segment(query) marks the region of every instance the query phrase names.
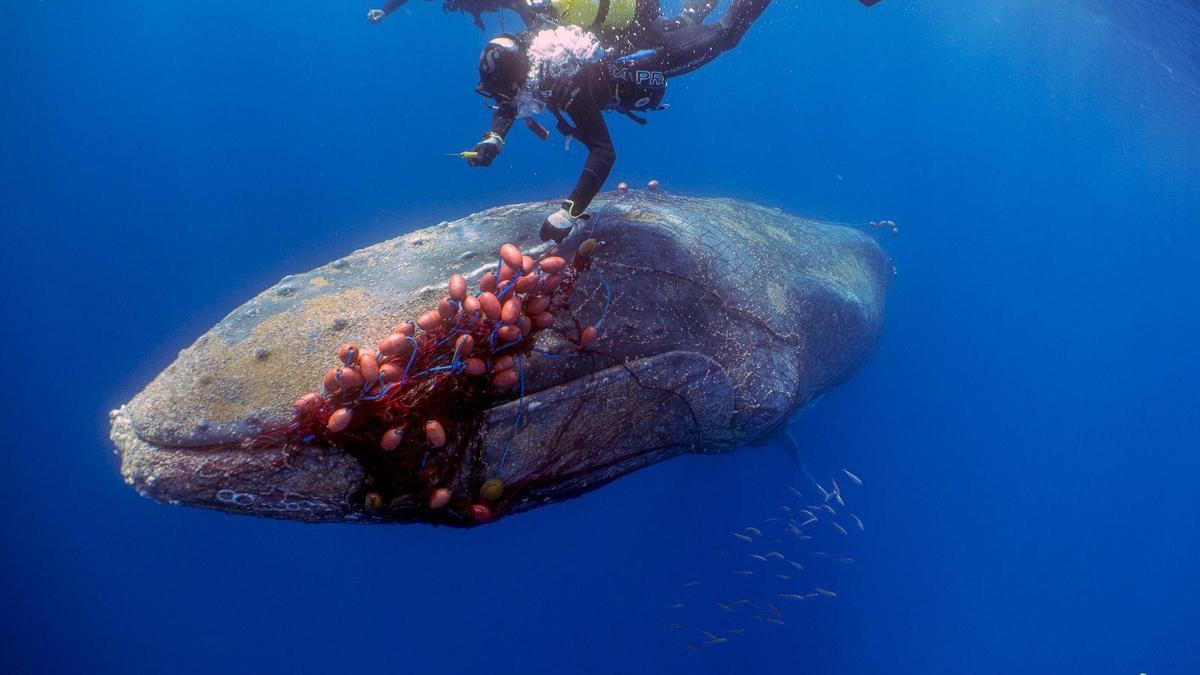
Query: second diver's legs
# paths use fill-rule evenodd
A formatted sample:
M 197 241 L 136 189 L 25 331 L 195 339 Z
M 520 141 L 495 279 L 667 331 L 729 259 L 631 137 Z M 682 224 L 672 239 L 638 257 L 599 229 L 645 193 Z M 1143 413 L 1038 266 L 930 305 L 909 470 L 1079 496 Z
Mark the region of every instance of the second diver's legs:
M 733 0 L 729 9 L 719 21 L 714 23 L 689 26 L 661 34 L 662 47 L 656 64 L 668 78 L 689 73 L 710 62 L 723 53 L 735 48 L 753 23 L 770 4 L 772 0 Z

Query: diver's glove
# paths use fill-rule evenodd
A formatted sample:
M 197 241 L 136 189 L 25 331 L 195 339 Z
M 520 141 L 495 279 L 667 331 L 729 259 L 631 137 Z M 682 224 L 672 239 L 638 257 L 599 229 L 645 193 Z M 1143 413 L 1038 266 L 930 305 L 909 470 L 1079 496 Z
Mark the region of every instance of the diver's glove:
M 473 154 L 466 160 L 472 167 L 490 166 L 494 160 L 500 153 L 504 144 L 503 138 L 498 134 L 494 132 L 489 132 L 484 135 L 483 140 L 476 144 L 472 150 Z
M 377 24 L 386 19 L 387 13 L 380 9 L 372 9 L 368 11 L 367 19 L 372 23 Z
M 576 217 L 571 214 L 572 203 L 566 202 L 559 210 L 552 214 L 543 222 L 539 234 L 540 238 L 543 242 L 553 240 L 560 245 L 569 235 L 573 228 L 578 224 L 587 220 L 589 217 L 586 213 Z

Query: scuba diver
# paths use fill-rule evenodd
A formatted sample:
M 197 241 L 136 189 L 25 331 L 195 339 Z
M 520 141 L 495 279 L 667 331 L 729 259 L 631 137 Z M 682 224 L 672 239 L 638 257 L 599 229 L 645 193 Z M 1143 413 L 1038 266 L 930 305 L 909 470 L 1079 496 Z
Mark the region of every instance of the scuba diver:
M 545 220 L 539 233 L 542 241 L 562 242 L 586 215 L 585 211 L 602 187 L 616 161 L 616 153 L 602 113 L 617 111 L 644 125 L 645 121 L 638 113 L 661 109 L 668 79 L 694 71 L 737 46 L 754 21 L 763 13 L 772 0 L 734 0 L 720 21 L 667 28 L 659 20 L 658 0 L 562 0 L 559 4 L 576 3 L 592 11 L 576 16 L 564 13 L 574 24 L 538 31 L 527 31 L 519 36 L 503 34 L 488 42 L 480 56 L 478 93 L 494 102 L 491 128 L 471 150 L 460 154 L 473 167 L 487 167 L 499 156 L 512 125 L 519 116 L 544 140 L 548 135 L 531 117 L 546 109 L 558 120 L 558 130 L 570 139 L 576 138 L 588 148 L 588 156 L 576 186 L 558 210 Z M 601 36 L 609 30 L 599 12 L 601 4 L 610 14 L 618 4 L 625 9 L 627 22 L 612 34 L 607 52 L 596 35 L 578 26 L 599 26 Z
M 481 29 L 485 27 L 480 16 L 485 12 L 501 12 L 507 8 L 519 14 L 527 29 L 546 24 L 573 23 L 573 15 L 587 11 L 584 6 L 594 6 L 597 14 L 602 5 L 606 8 L 604 13 L 613 17 L 607 20 L 610 25 L 617 23 L 613 20 L 631 9 L 651 11 L 652 16 L 642 17 L 644 23 L 655 21 L 660 23 L 659 30 L 668 30 L 702 23 L 717 5 L 718 0 L 685 0 L 679 15 L 665 20 L 661 15 L 661 11 L 657 2 L 646 3 L 635 0 L 536 0 L 444 0 L 443 12 L 459 11 L 473 15 L 475 25 Z M 378 24 L 408 0 L 389 0 L 381 8 L 368 10 L 368 21 Z M 602 26 L 607 22 L 602 16 L 598 21 Z

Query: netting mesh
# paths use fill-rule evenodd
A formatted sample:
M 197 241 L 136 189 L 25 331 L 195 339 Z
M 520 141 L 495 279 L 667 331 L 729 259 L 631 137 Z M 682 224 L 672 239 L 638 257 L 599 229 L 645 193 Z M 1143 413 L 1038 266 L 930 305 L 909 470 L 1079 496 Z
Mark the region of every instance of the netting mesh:
M 486 410 L 508 396 L 524 397 L 526 364 L 539 332 L 553 327 L 555 316 L 570 317 L 571 292 L 580 273 L 587 269 L 594 242 L 583 245 L 569 264 L 557 255 L 546 255 L 536 262 L 507 243 L 493 272 L 484 275 L 477 292 L 467 292 L 465 279 L 457 274 L 448 283 L 450 296 L 414 323 L 402 324 L 380 342 L 378 352 L 344 344 L 338 353 L 342 364 L 326 375 L 323 395 L 313 392 L 296 400 L 296 417 L 287 434 L 287 443 L 334 447 L 357 458 L 367 475 L 356 498 L 367 512 L 381 518 L 404 519 L 423 509 L 422 519 L 453 522 L 489 520 L 503 504 L 504 486 L 494 477 L 504 463 L 490 468 L 484 460 L 482 427 Z M 587 327 L 578 326 L 572 340 L 577 349 L 588 347 Z
M 598 200 L 598 218 L 567 242 L 572 261 L 553 273 L 541 268 L 559 249 L 550 250 L 540 261 L 499 262 L 491 270 L 495 283 L 451 301 L 449 311 L 403 337 L 406 348 L 376 355 L 376 367 L 401 371 L 396 379 L 361 377 L 363 384 L 340 389 L 335 373 L 333 390 L 300 399 L 294 425 L 253 438 L 248 444 L 330 447 L 356 457 L 366 476 L 352 506 L 373 519 L 470 524 L 583 492 L 637 468 L 686 451 L 721 451 L 768 434 L 851 361 L 819 352 L 842 343 L 819 336 L 821 330 L 856 336 L 865 318 L 838 295 L 864 274 L 853 249 L 825 231 L 805 231 L 810 224 L 793 219 L 783 228 L 779 212 L 722 200 L 677 200 L 668 195 L 632 194 Z M 501 303 L 517 297 L 523 311 L 508 320 L 465 306 L 489 293 Z M 579 255 L 575 250 L 599 241 L 600 255 Z M 457 350 L 464 335 L 475 343 L 470 355 Z M 435 421 L 445 439 L 434 442 L 427 426 Z M 362 358 L 340 364 L 362 375 Z M 488 482 L 502 476 L 506 484 L 491 490 Z M 515 327 L 520 334 L 511 340 L 500 332 Z M 551 275 L 559 278 L 551 291 L 544 284 Z M 550 315 L 534 323 L 534 310 Z M 592 345 L 596 329 L 605 337 Z M 341 410 L 346 424 L 334 423 Z

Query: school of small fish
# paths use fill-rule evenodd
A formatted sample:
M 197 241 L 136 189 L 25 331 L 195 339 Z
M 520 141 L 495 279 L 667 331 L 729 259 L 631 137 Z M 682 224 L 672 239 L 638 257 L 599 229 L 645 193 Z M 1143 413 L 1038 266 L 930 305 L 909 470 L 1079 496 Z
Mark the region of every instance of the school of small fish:
M 694 651 L 729 642 L 730 638 L 744 634 L 749 626 L 756 624 L 779 626 L 786 625 L 788 611 L 795 612 L 798 603 L 824 598 L 837 598 L 837 593 L 827 582 L 832 566 L 851 564 L 856 560 L 843 550 L 852 532 L 866 532 L 862 517 L 850 509 L 845 489 L 835 477 L 827 480 L 828 488 L 808 476 L 820 497 L 810 504 L 802 491 L 791 485 L 785 485 L 791 503 L 780 504 L 777 514 L 729 533 L 730 539 L 711 551 L 733 562 L 727 577 L 703 584 L 700 579 L 690 578 L 679 586 L 674 600 L 664 606 L 671 612 L 670 619 L 659 623 L 679 639 L 680 647 Z M 856 489 L 864 486 L 863 479 L 844 467 L 840 472 Z M 691 628 L 684 624 L 691 614 L 712 616 L 716 619 L 696 619 L 708 624 Z M 840 548 L 835 554 L 820 548 Z M 709 593 L 719 594 L 719 598 L 703 597 Z M 713 607 L 722 610 L 712 615 Z

